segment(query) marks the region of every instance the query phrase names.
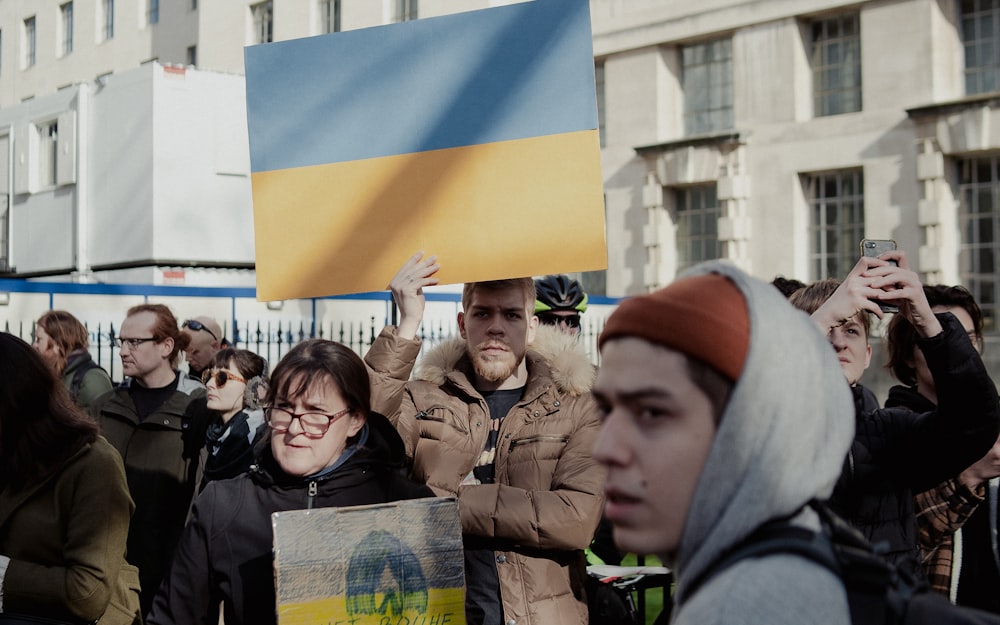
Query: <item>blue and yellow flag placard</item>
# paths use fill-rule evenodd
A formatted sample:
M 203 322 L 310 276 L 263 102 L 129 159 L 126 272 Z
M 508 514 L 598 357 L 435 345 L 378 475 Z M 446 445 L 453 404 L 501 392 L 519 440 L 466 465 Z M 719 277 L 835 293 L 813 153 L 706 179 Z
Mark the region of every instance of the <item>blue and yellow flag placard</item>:
M 325 508 L 274 513 L 272 517 L 278 625 L 465 625 L 465 580 L 461 527 L 456 499 L 431 497 L 376 505 L 339 508 Z
M 443 284 L 606 268 L 603 194 L 588 0 L 535 0 L 519 4 L 246 48 L 245 54 L 247 99 L 255 227 L 258 300 L 275 300 L 381 290 L 415 250 L 437 255 L 442 266 L 438 276 Z

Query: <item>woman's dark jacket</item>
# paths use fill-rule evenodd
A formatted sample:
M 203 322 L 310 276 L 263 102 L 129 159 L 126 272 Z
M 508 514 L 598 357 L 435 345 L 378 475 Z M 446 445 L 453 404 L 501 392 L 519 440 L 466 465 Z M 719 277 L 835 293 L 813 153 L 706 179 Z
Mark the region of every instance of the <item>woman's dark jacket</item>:
M 864 411 L 860 393 L 856 392 L 856 435 L 842 475 L 831 499 L 834 508 L 864 534 L 874 544 L 884 546 L 887 559 L 915 570 L 919 560 L 914 495 L 955 476 L 981 458 L 992 446 L 1000 429 L 1000 413 L 996 389 L 982 361 L 958 320 L 949 313 L 936 314 L 944 330 L 939 336 L 916 339 L 934 379 L 938 400 L 938 406 L 918 414 L 908 407 L 894 405 L 891 394 L 886 408 Z
M 231 625 L 276 623 L 271 514 L 275 512 L 311 508 L 355 506 L 434 496 L 430 488 L 405 479 L 405 453 L 401 439 L 387 419 L 378 413 L 370 413 L 367 420 L 369 430 L 367 442 L 338 469 L 327 475 L 314 479 L 289 476 L 283 472 L 271 454 L 269 445 L 263 447 L 261 457 L 248 473 L 232 479 L 210 482 L 195 501 L 192 517 L 178 546 L 170 573 L 156 595 L 152 610 L 146 620 L 147 625 L 218 624 L 218 604 L 223 603 L 225 624 Z

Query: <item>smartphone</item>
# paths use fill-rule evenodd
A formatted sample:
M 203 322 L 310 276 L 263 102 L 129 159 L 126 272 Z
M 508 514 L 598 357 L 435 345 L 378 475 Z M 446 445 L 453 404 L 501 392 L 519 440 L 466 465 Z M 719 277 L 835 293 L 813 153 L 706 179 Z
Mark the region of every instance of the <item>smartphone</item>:
M 886 240 L 864 239 L 860 243 L 863 256 L 872 257 L 877 257 L 886 252 L 896 250 L 897 246 L 895 240 Z M 895 313 L 899 311 L 898 306 L 881 302 L 877 302 L 880 308 L 884 312 L 888 312 Z M 894 260 L 889 262 L 897 264 Z

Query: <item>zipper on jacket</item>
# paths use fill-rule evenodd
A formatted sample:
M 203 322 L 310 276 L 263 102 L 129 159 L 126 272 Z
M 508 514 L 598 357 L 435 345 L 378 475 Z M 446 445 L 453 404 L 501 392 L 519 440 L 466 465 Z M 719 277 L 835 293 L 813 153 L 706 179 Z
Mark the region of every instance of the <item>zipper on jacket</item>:
M 512 440 L 509 445 L 509 450 L 513 450 L 517 446 L 525 444 L 541 442 L 549 442 L 564 443 L 568 442 L 569 437 L 564 435 L 536 435 Z
M 314 501 L 318 491 L 318 486 L 317 481 L 313 480 L 309 482 L 308 490 L 307 509 L 312 509 Z
M 460 423 L 456 421 L 450 422 L 440 417 L 433 416 L 427 411 L 439 410 L 449 410 L 445 405 L 435 405 L 420 411 L 415 416 L 415 420 L 424 420 L 438 422 L 458 430 L 464 434 L 468 433 L 467 429 L 462 428 Z

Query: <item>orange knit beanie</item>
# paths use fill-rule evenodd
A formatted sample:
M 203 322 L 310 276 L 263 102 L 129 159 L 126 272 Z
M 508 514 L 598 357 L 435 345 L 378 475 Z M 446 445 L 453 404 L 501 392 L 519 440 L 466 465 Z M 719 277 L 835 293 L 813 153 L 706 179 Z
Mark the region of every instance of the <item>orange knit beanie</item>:
M 745 298 L 733 282 L 720 274 L 705 274 L 680 279 L 666 287 L 650 294 L 632 297 L 623 301 L 609 318 L 598 340 L 599 349 L 611 339 L 631 336 L 681 352 L 706 363 L 733 381 L 739 380 L 749 347 L 749 318 Z

